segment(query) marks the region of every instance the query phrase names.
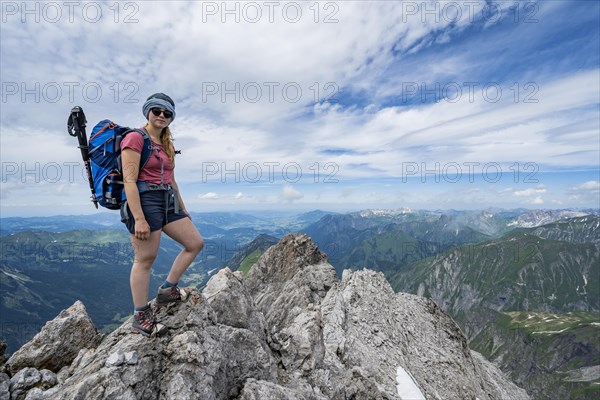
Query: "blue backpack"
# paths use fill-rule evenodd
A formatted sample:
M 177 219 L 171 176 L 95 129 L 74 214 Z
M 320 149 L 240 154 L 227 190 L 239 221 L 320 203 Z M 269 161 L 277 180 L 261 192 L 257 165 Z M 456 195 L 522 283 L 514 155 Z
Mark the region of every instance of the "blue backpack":
M 152 142 L 147 132 L 141 129 L 134 129 L 120 126 L 109 120 L 104 120 L 96 124 L 92 131 L 89 143 L 89 158 L 92 174 L 94 194 L 99 204 L 104 207 L 113 210 L 119 209 L 126 199 L 122 170 L 120 141 L 129 133 L 135 131 L 140 133 L 144 139 L 144 144 L 141 155 L 140 172 L 149 160 L 152 148 Z

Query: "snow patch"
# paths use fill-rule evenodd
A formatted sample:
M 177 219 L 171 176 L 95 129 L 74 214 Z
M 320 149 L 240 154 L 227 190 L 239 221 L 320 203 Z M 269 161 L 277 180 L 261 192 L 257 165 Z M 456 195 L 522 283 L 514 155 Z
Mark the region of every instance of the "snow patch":
M 397 392 L 401 400 L 425 400 L 425 396 L 424 396 L 419 388 L 416 384 L 411 374 L 400 366 L 397 369 L 397 375 L 396 379 L 397 383 Z
M 392 217 L 407 214 L 411 214 L 415 212 L 412 209 L 404 207 L 397 209 L 393 210 L 385 209 L 375 209 L 363 210 L 359 212 L 360 217 L 366 218 L 374 216 Z
M 564 329 L 557 331 L 537 331 L 531 333 L 533 334 L 556 334 L 561 333 L 565 331 L 570 328 L 564 328 Z

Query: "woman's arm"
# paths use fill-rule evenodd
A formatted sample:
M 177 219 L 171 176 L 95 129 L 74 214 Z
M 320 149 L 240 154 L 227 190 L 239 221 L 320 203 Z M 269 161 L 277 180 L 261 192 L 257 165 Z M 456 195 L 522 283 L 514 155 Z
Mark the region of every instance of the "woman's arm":
M 139 167 L 141 158 L 141 154 L 129 148 L 127 148 L 121 151 L 121 157 L 122 161 L 124 186 L 128 205 L 135 221 L 135 237 L 141 240 L 145 240 L 149 238 L 150 234 L 150 227 L 145 219 L 141 204 L 139 192 L 137 185 L 137 181 L 139 173 Z

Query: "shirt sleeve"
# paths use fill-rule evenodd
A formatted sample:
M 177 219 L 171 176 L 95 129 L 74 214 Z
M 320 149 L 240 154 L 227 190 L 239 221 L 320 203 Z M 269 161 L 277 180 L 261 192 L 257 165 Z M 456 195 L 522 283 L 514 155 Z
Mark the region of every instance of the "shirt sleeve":
M 143 148 L 144 142 L 142 135 L 139 132 L 133 131 L 124 136 L 126 137 L 122 139 L 120 146 L 122 150 L 129 148 L 136 152 L 141 154 Z

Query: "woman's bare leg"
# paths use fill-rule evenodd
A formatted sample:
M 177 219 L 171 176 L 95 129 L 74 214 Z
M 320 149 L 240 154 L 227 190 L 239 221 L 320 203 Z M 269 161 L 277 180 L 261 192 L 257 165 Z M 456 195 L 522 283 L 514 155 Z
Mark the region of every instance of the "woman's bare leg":
M 150 274 L 152 265 L 157 255 L 160 243 L 161 230 L 150 232 L 150 238 L 146 240 L 140 240 L 131 234 L 131 240 L 134 251 L 134 260 L 130 276 L 130 283 L 133 299 L 134 307 L 144 307 L 148 302 L 149 286 Z
M 185 247 L 175 259 L 166 280 L 172 283 L 177 283 L 182 275 L 191 264 L 197 255 L 202 249 L 204 245 L 203 239 L 197 229 L 189 218 L 183 218 L 168 224 L 163 227 L 163 232 Z

